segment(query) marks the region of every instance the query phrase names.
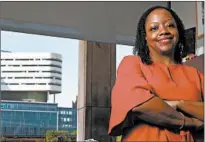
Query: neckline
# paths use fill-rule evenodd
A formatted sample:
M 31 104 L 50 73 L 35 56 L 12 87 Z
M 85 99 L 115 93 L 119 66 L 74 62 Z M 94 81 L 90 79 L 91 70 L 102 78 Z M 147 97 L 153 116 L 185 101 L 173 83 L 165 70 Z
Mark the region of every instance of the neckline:
M 173 64 L 171 64 L 167 65 L 163 63 L 159 62 L 153 62 L 154 65 L 160 65 L 168 68 L 177 67 L 181 65 L 184 65 L 179 63 Z

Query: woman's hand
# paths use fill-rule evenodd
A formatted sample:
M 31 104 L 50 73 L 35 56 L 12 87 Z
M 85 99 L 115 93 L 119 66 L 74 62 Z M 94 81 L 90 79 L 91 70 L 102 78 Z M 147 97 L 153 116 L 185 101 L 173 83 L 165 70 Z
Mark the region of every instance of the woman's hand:
M 184 101 L 183 102 L 178 104 L 177 107 L 178 110 L 184 112 L 188 114 L 192 117 L 196 118 L 202 121 L 204 121 L 204 102 Z
M 193 128 L 198 131 L 202 129 L 203 129 L 204 125 L 204 122 L 200 119 L 198 119 L 198 117 L 193 118 L 187 117 L 185 117 L 185 127 L 188 128 Z M 181 108 L 181 104 L 182 105 L 187 101 L 180 100 L 182 101 L 165 101 L 168 105 L 175 109 L 179 108 L 180 106 Z M 186 108 L 189 107 L 193 107 L 191 106 L 186 106 Z M 190 108 L 189 111 L 190 112 L 191 112 Z
M 177 108 L 177 106 L 183 101 L 165 101 L 168 105 L 175 109 Z
M 195 118 L 185 117 L 185 126 L 183 127 L 187 128 L 191 128 L 197 131 L 199 131 L 204 128 L 204 122 L 200 120 Z

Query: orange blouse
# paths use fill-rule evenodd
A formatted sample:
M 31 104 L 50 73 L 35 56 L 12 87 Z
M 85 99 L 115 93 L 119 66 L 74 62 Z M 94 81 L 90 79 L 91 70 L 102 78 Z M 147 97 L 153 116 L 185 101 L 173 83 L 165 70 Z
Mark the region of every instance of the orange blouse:
M 124 57 L 119 66 L 117 72 L 117 77 L 112 91 L 111 100 L 111 113 L 108 134 L 116 136 L 122 134 L 122 125 L 125 120 L 128 113 L 133 108 L 149 100 L 155 95 L 160 98 L 164 100 L 180 100 L 199 101 L 203 101 L 204 97 L 203 96 L 204 90 L 203 86 L 204 79 L 204 75 L 194 68 L 183 64 L 171 65 L 168 66 L 164 64 L 160 63 L 153 63 L 150 65 L 143 64 L 139 56 L 131 55 Z M 183 134 L 190 140 L 193 140 L 192 135 L 187 131 L 182 131 L 178 134 L 171 131 L 165 128 L 159 128 L 156 126 L 149 124 L 143 124 L 136 126 L 128 136 L 124 139 L 127 141 L 178 141 L 182 140 L 184 136 L 180 135 Z

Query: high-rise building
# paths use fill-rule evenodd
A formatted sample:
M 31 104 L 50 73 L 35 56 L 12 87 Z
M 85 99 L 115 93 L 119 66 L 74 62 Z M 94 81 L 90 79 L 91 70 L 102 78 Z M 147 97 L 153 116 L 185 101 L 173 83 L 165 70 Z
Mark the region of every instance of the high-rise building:
M 61 93 L 62 62 L 62 58 L 60 54 L 54 53 L 44 53 L 40 52 L 38 53 L 28 52 L 30 53 L 22 52 L 15 52 L 1 51 L 1 106 L 1 126 L 0 128 L 3 136 L 14 137 L 44 137 L 47 130 L 65 130 L 71 133 L 77 129 L 77 118 L 76 109 L 72 108 L 64 108 L 58 107 L 58 103 L 47 103 L 48 94 L 56 94 Z
M 43 102 L 47 102 L 47 98 L 48 94 L 57 94 L 61 92 L 61 82 L 62 58 L 60 54 L 54 53 L 41 53 L 43 52 L 35 53 L 31 52 L 27 53 L 23 52 L 1 52 L 1 100 L 13 100 L 24 101 Z

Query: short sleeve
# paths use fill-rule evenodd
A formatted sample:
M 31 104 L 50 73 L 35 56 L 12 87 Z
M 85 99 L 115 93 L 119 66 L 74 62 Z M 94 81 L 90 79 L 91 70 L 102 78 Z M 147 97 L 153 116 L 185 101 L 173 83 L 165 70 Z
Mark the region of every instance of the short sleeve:
M 124 57 L 119 66 L 117 71 L 117 75 L 116 79 L 111 95 L 111 112 L 109 126 L 108 134 L 114 136 L 121 135 L 122 129 L 119 127 L 125 119 L 129 111 L 133 109 L 134 107 L 139 105 L 147 101 L 153 97 L 151 84 L 150 86 L 144 77 L 140 67 L 140 62 L 141 64 L 140 58 L 137 56 L 127 56 L 125 57 Z

